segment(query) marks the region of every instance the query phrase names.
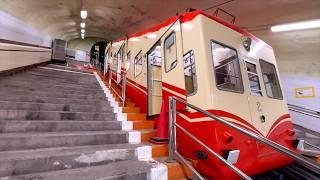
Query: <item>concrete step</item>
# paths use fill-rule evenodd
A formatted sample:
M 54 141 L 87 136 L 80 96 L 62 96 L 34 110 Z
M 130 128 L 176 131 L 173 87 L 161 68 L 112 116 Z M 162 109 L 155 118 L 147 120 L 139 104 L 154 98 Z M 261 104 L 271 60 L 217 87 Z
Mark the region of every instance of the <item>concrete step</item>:
M 27 87 L 22 87 L 11 89 L 13 88 L 5 87 L 1 87 L 0 85 L 0 92 L 3 93 L 7 93 L 13 91 L 11 92 L 20 91 L 25 91 L 26 93 L 30 92 L 34 92 L 51 93 L 66 94 L 81 95 L 85 95 L 96 96 L 94 95 L 100 96 L 104 96 L 104 92 L 101 90 L 90 91 L 76 90 L 65 90 L 61 89 L 59 90 L 51 88 L 42 88 L 40 89 L 36 87 L 31 86 Z
M 104 112 L 106 113 L 94 112 L 74 112 L 54 111 L 35 111 L 15 110 L 0 110 L 0 120 L 82 120 L 86 121 L 93 120 L 110 121 L 115 120 L 115 115 L 114 113 L 110 113 Z
M 31 120 L 33 121 L 25 120 L 0 120 L 0 133 L 11 133 L 34 132 L 63 132 L 70 131 L 68 132 L 75 131 L 92 131 L 115 130 L 121 130 L 122 128 L 122 122 L 116 121 L 82 121 L 66 120 L 60 121 L 62 120 Z
M 38 73 L 41 74 L 45 74 L 51 76 L 59 77 L 63 78 L 67 77 L 68 78 L 75 79 L 80 78 L 93 79 L 95 78 L 94 74 L 90 74 L 86 73 L 84 74 L 80 73 L 76 73 L 60 71 L 48 69 L 39 68 L 35 68 L 29 71 L 30 72 Z
M 83 70 L 72 67 L 64 66 L 53 64 L 48 64 L 44 67 L 48 67 L 58 69 L 72 71 L 85 73 L 89 73 L 93 74 L 93 72 L 89 70 Z
M 36 82 L 32 83 L 26 82 L 26 83 L 8 84 L 0 82 L 0 86 L 3 88 L 13 88 L 11 89 L 20 88 L 26 88 L 31 87 L 39 89 L 54 89 L 58 91 L 59 90 L 65 90 L 82 91 L 90 92 L 95 91 L 102 91 L 102 89 L 100 88 L 94 88 L 84 87 L 69 85 L 60 85 L 52 84 L 48 82 L 47 84 L 39 84 Z
M 113 109 L 107 103 L 103 106 L 88 105 L 74 104 L 58 104 L 42 103 L 22 102 L 2 101 L 0 101 L 0 109 L 3 110 L 20 110 L 41 111 L 54 111 L 75 112 L 113 112 Z
M 75 76 L 70 76 L 71 73 L 64 74 L 60 74 L 56 72 L 52 73 L 42 72 L 35 70 L 32 70 L 28 71 L 21 73 L 17 75 L 19 77 L 27 75 L 35 77 L 43 78 L 47 78 L 59 80 L 67 80 L 77 82 L 86 82 L 84 83 L 90 82 L 94 82 L 95 78 L 96 79 L 94 75 L 92 74 L 93 75 Z
M 88 167 L 71 169 L 56 171 L 46 172 L 42 173 L 38 173 L 27 175 L 16 176 L 10 177 L 0 178 L 0 180 L 38 180 L 42 179 L 51 180 L 121 180 L 139 180 L 150 179 L 150 174 L 151 168 L 158 162 L 154 161 L 144 161 L 131 160 L 127 161 L 123 161 L 112 163 L 105 165 L 101 165 L 92 167 Z
M 84 99 L 89 99 L 87 100 L 94 99 L 99 99 L 106 98 L 105 94 L 102 93 L 98 94 L 87 94 L 89 95 L 81 94 L 72 94 L 64 93 L 53 91 L 49 92 L 39 91 L 28 91 L 21 89 L 9 91 L 1 91 L 1 88 L 0 90 L 0 96 L 3 95 L 18 95 L 33 96 L 52 97 L 61 98 L 65 98 Z
M 0 177 L 36 173 L 50 171 L 54 171 L 67 169 L 72 168 L 86 167 L 112 163 L 120 161 L 133 160 L 137 160 L 139 156 L 140 149 L 150 149 L 151 152 L 151 146 L 132 144 L 116 144 L 112 145 L 105 145 L 85 146 L 65 147 L 51 148 L 47 148 L 32 150 L 24 150 L 14 151 L 0 152 L 0 162 L 1 166 L 0 171 Z
M 47 148 L 54 147 L 60 147 L 62 146 L 67 147 L 87 145 L 117 144 L 122 144 L 128 142 L 128 133 L 130 132 L 115 130 L 109 130 L 107 131 L 96 131 L 92 132 L 88 131 L 76 132 L 57 132 L 35 133 L 7 133 L 1 134 L 0 139 L 0 151 L 7 151 L 29 149 Z
M 25 73 L 21 73 L 14 76 L 9 77 L 7 78 L 18 79 L 30 79 L 44 81 L 55 81 L 63 83 L 80 84 L 96 84 L 98 85 L 97 81 L 92 78 L 70 78 L 66 77 L 62 78 L 59 76 L 42 74 L 34 72 L 23 72 Z
M 61 104 L 67 104 L 86 105 L 107 106 L 108 107 L 110 106 L 108 101 L 107 100 L 107 99 L 96 100 L 78 99 L 60 98 L 48 97 L 30 96 L 21 96 L 15 95 L 17 96 L 0 96 L 0 101 L 5 101 L 24 102 L 42 103 Z
M 98 84 L 93 84 L 89 83 L 83 84 L 73 83 L 73 84 L 66 82 L 62 82 L 51 80 L 49 79 L 44 81 L 44 80 L 33 79 L 23 78 L 11 79 L 7 78 L 3 79 L 0 79 L 0 84 L 15 85 L 17 84 L 22 85 L 27 85 L 34 84 L 43 86 L 48 85 L 56 85 L 68 87 L 76 87 L 83 88 L 81 87 L 88 88 L 97 89 L 101 89 L 100 85 Z

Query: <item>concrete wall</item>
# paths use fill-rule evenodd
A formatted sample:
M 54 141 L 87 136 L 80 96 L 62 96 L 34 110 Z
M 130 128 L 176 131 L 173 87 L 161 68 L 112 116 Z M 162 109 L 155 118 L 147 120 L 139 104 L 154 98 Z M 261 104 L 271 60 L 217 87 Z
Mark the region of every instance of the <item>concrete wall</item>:
M 284 88 L 284 92 L 286 96 L 288 103 L 291 104 L 303 107 L 320 112 L 320 52 L 310 52 L 304 53 L 300 51 L 296 52 L 287 52 L 289 53 L 282 52 L 278 53 L 279 67 L 280 70 L 282 83 Z M 315 118 L 308 116 L 295 112 L 290 112 L 290 114 L 294 123 L 301 126 L 306 128 L 320 133 L 320 119 Z M 305 87 L 313 87 L 315 92 L 315 97 L 297 98 L 295 94 L 295 88 L 303 88 Z
M 91 49 L 94 44 L 98 42 L 105 41 L 107 40 L 101 38 L 87 37 L 89 38 L 81 39 L 80 38 L 69 40 L 67 43 L 67 48 L 71 49 L 80 50 L 88 52 L 90 52 Z
M 312 30 L 307 30 L 287 32 L 277 33 L 272 33 L 268 30 L 252 32 L 270 44 L 274 49 L 280 73 L 280 78 L 282 82 L 284 94 L 289 104 L 300 106 L 316 111 L 320 111 L 320 29 L 316 29 Z M 320 119 L 318 119 L 292 112 L 290 114 L 294 123 L 309 129 L 320 132 Z M 303 98 L 297 98 L 295 95 L 295 88 L 303 88 L 306 87 L 313 87 L 315 90 L 315 97 Z
M 1 11 L 0 12 L 0 71 L 9 70 L 15 68 L 34 64 L 49 61 L 51 58 L 51 48 L 52 38 L 44 33 L 40 32 L 22 21 Z

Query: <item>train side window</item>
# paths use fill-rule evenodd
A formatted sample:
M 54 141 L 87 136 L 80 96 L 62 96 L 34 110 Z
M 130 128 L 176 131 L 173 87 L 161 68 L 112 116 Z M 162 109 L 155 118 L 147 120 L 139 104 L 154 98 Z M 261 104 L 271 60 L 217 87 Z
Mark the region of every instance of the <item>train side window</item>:
M 196 69 L 194 51 L 192 50 L 185 54 L 183 58 L 184 62 L 184 68 L 185 86 L 186 92 L 188 96 L 195 94 L 197 90 L 196 73 Z
M 249 62 L 245 62 L 248 76 L 250 92 L 251 95 L 258 96 L 262 96 L 261 85 L 260 87 L 259 77 L 257 73 L 256 64 L 254 64 Z
M 235 49 L 218 42 L 212 40 L 211 44 L 212 52 L 212 56 L 215 73 L 216 78 L 216 82 L 218 89 L 222 90 L 235 92 L 242 93 L 243 91 L 243 85 L 242 81 L 241 76 L 239 61 L 237 54 L 237 52 Z
M 175 34 L 173 31 L 172 33 L 168 35 L 164 41 L 164 52 L 165 68 L 165 72 L 168 72 L 176 67 L 177 63 L 177 56 L 176 39 Z
M 274 65 L 273 64 L 261 59 L 260 58 L 260 63 L 262 74 L 263 79 L 267 95 L 268 95 L 268 97 L 276 99 L 283 99 L 279 81 L 277 75 L 276 69 Z
M 136 77 L 142 73 L 142 50 L 140 50 L 140 52 L 135 56 L 134 63 L 134 77 Z

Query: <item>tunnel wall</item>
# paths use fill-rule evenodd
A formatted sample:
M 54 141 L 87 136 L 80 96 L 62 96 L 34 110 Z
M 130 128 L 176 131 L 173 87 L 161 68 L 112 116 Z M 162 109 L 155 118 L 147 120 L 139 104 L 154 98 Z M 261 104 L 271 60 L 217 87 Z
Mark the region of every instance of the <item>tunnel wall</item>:
M 16 18 L 5 13 L 0 10 L 0 72 L 21 67 L 48 61 L 51 60 L 51 52 L 52 38 L 48 35 L 38 31 L 29 25 Z

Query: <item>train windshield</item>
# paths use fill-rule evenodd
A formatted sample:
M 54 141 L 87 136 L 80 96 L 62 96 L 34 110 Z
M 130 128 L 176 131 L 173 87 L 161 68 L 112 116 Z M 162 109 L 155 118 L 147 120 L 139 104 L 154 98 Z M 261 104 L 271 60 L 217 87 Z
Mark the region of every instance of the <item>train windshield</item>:
M 275 66 L 272 64 L 263 60 L 260 60 L 260 64 L 262 73 L 263 80 L 265 85 L 266 92 L 268 96 L 268 97 L 276 99 L 283 99 L 282 94 Z

